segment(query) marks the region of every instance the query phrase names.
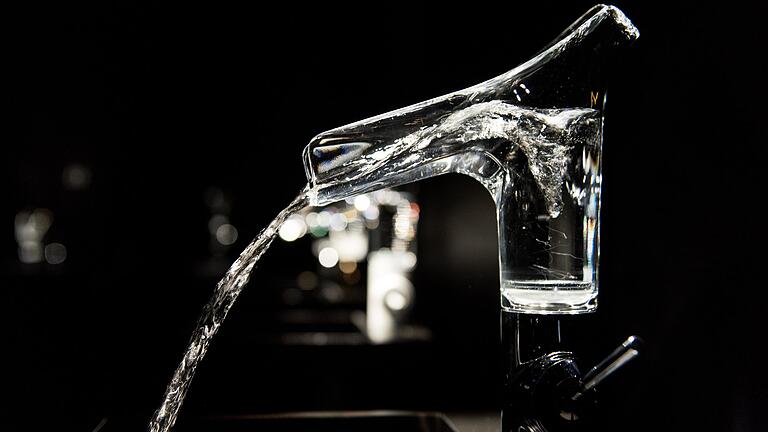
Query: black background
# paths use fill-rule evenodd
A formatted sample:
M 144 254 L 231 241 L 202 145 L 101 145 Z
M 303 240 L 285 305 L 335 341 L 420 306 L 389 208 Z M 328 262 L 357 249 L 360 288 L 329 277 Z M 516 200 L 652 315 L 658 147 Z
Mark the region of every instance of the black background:
M 4 52 L 6 124 L 0 159 L 0 300 L 3 331 L 2 430 L 91 430 L 106 416 L 108 430 L 142 430 L 182 352 L 200 308 L 216 280 L 197 271 L 208 250 L 206 187 L 221 187 L 233 201 L 231 219 L 241 233 L 229 259 L 296 194 L 305 182 L 300 153 L 306 142 L 320 131 L 468 86 L 508 70 L 530 56 L 590 7 L 592 3 L 510 2 L 504 3 L 303 5 L 296 1 L 271 4 L 80 2 L 30 6 L 6 16 L 11 25 Z M 600 311 L 586 320 L 589 333 L 576 335 L 586 365 L 606 354 L 628 334 L 640 334 L 648 343 L 642 359 L 604 386 L 607 430 L 767 430 L 768 382 L 761 356 L 765 342 L 764 214 L 765 108 L 765 10 L 737 3 L 685 5 L 619 2 L 642 35 L 614 75 L 606 114 Z M 445 176 L 418 185 L 422 216 L 417 284 L 435 339 L 432 344 L 400 347 L 301 348 L 258 345 L 250 336 L 264 307 L 256 289 L 244 292 L 199 373 L 181 416 L 318 409 L 430 409 L 444 411 L 492 410 L 499 407 L 498 286 L 493 204 L 479 185 L 465 177 Z M 67 244 L 68 260 L 60 266 L 20 264 L 12 224 L 17 211 L 48 207 L 56 217 L 47 239 Z M 267 256 L 250 285 L 266 284 L 301 270 L 292 245 L 279 243 Z M 62 187 L 62 169 L 73 162 L 89 166 L 94 181 L 86 191 L 70 191 Z

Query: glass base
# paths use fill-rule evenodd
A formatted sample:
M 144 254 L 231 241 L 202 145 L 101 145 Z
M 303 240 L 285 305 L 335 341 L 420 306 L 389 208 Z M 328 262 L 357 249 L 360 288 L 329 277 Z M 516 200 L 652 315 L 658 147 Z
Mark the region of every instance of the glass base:
M 502 281 L 501 290 L 501 306 L 503 310 L 510 312 L 534 314 L 578 314 L 594 312 L 597 306 L 597 288 L 592 282 L 552 280 L 531 280 L 529 281 Z

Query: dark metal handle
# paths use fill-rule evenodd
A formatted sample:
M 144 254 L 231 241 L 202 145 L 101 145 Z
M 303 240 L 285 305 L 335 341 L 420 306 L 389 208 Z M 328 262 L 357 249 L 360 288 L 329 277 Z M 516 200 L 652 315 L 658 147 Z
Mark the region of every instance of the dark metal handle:
M 582 395 L 595 387 L 614 372 L 638 355 L 643 344 L 642 339 L 637 336 L 630 336 L 606 358 L 584 375 L 581 381 L 580 389 L 572 396 L 572 400 L 578 400 Z

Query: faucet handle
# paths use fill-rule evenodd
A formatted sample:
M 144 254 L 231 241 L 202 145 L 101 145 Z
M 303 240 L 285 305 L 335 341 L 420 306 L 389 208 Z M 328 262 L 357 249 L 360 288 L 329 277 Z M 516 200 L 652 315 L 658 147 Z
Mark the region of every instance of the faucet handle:
M 570 399 L 576 401 L 589 391 L 598 385 L 606 378 L 637 356 L 640 352 L 644 343 L 640 337 L 634 335 L 629 337 L 608 356 L 594 367 L 582 377 L 580 386 L 578 390 Z

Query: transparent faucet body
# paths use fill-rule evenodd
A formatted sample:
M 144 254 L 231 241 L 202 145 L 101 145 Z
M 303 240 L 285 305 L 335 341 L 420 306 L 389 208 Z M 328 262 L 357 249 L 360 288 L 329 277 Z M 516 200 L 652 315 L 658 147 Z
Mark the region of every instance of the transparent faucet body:
M 322 205 L 361 193 L 407 183 L 446 173 L 464 173 L 481 182 L 492 195 L 497 209 L 502 307 L 508 311 L 542 314 L 582 313 L 596 308 L 601 178 L 601 155 L 606 76 L 617 51 L 638 36 L 637 30 L 621 11 L 612 6 L 598 5 L 591 9 L 538 54 L 511 71 L 469 88 L 319 134 L 304 149 L 305 170 L 311 187 L 309 194 L 312 205 Z

